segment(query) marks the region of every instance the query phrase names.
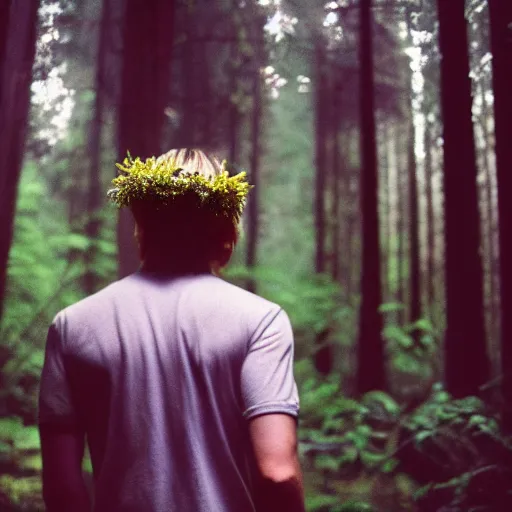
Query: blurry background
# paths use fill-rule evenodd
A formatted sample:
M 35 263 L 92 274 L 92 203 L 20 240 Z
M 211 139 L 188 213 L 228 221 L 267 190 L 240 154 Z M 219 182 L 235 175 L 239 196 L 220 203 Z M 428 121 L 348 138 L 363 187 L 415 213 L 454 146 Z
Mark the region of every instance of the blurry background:
M 0 510 L 41 510 L 39 444 L 36 423 L 37 392 L 47 329 L 57 311 L 138 268 L 130 217 L 106 202 L 106 191 L 116 173 L 115 162 L 130 154 L 146 158 L 180 146 L 211 149 L 229 161 L 234 173 L 245 169 L 253 185 L 244 219 L 244 233 L 225 278 L 281 304 L 291 317 L 296 339 L 296 374 L 301 396 L 300 449 L 305 471 L 308 511 L 510 510 L 512 449 L 510 445 L 512 388 L 511 343 L 512 273 L 501 261 L 510 262 L 511 194 L 512 52 L 512 2 L 506 0 L 29 0 L 0 0 Z

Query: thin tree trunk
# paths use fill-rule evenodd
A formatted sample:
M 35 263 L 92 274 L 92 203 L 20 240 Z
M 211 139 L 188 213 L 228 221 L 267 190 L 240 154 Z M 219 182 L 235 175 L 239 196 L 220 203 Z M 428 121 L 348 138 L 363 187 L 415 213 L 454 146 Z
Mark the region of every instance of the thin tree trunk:
M 87 197 L 87 205 L 88 219 L 85 232 L 90 241 L 90 248 L 85 255 L 85 266 L 84 289 L 87 294 L 91 294 L 95 292 L 98 286 L 98 281 L 95 269 L 95 263 L 97 251 L 97 243 L 101 227 L 101 222 L 99 215 L 102 202 L 101 157 L 101 138 L 103 121 L 104 101 L 104 86 L 106 71 L 106 60 L 110 18 L 110 0 L 103 0 L 103 8 L 99 31 L 97 54 L 97 63 L 95 81 L 95 95 L 94 112 L 89 131 L 89 150 L 90 160 L 89 183 Z
M 386 250 L 388 261 L 388 267 L 386 270 L 387 273 L 388 299 L 391 303 L 397 301 L 397 293 L 396 284 L 393 280 L 393 275 L 390 270 L 395 265 L 396 251 L 396 237 L 394 218 L 396 207 L 393 201 L 393 195 L 392 190 L 394 185 L 393 180 L 393 173 L 397 173 L 396 156 L 395 145 L 396 147 L 395 132 L 394 125 L 390 124 L 385 127 L 386 153 L 386 160 L 388 168 L 387 171 L 385 188 L 387 193 L 386 200 L 388 207 L 387 218 L 386 223 L 387 227 L 386 232 Z M 397 314 L 394 314 L 392 318 L 396 324 L 398 321 Z
M 397 232 L 397 298 L 402 307 L 397 315 L 399 324 L 402 325 L 406 322 L 407 315 L 406 313 L 407 309 L 405 289 L 406 261 L 406 238 L 405 240 L 407 202 L 405 198 L 404 186 L 405 174 L 403 167 L 402 128 L 400 125 L 397 129 L 395 146 L 397 154 L 396 179 L 397 203 L 397 222 L 396 226 Z
M 504 401 L 503 424 L 505 430 L 508 434 L 512 433 L 512 272 L 511 262 L 512 258 L 512 202 L 511 198 L 512 190 L 512 145 L 510 141 L 510 137 L 512 114 L 512 79 L 510 73 L 510 57 L 512 53 L 512 5 L 510 0 L 489 0 L 493 75 L 495 126 L 499 226 L 500 269 L 501 283 L 500 290 L 501 306 L 501 327 L 500 331 L 502 360 L 503 381 L 502 388 Z
M 8 24 L 8 34 L 6 42 L 4 64 L 0 69 L 1 96 L 0 101 L 0 247 L 0 319 L 2 314 L 5 294 L 8 258 L 13 236 L 13 227 L 18 184 L 22 165 L 30 105 L 30 88 L 32 76 L 32 70 L 35 54 L 39 0 L 12 0 Z
M 362 393 L 375 389 L 386 389 L 385 358 L 384 344 L 381 332 L 383 324 L 379 308 L 381 304 L 381 282 L 378 201 L 378 177 L 375 117 L 373 50 L 372 45 L 372 0 L 361 0 L 360 9 L 360 51 L 361 81 L 360 88 L 361 128 L 361 160 L 362 164 L 361 179 L 362 245 L 361 302 L 359 320 L 357 390 Z
M 339 140 L 342 111 L 341 105 L 342 91 L 342 83 L 341 76 L 337 76 L 333 85 L 332 112 L 332 120 L 331 124 L 332 128 L 332 199 L 331 204 L 332 240 L 332 270 L 331 274 L 333 281 L 338 282 L 340 278 L 340 194 L 342 163 L 342 158 Z M 342 74 L 337 69 L 337 75 Z
M 165 117 L 164 110 L 170 86 L 170 64 L 173 39 L 175 6 L 174 0 L 130 0 L 126 7 L 123 34 L 123 43 L 122 84 L 117 124 L 118 136 L 117 145 L 118 157 L 121 161 L 129 151 L 132 156 L 144 158 L 158 155 L 161 151 L 161 140 Z M 138 257 L 134 237 L 134 223 L 129 211 L 124 208 L 120 211 L 118 226 L 119 276 L 123 277 L 135 271 L 138 265 Z
M 254 187 L 251 191 L 247 207 L 248 211 L 247 242 L 246 264 L 249 269 L 253 269 L 257 263 L 257 248 L 259 232 L 259 208 L 260 158 L 262 149 L 261 142 L 263 107 L 263 95 L 262 78 L 260 70 L 263 62 L 264 45 L 263 34 L 263 25 L 259 19 L 256 25 L 256 35 L 257 41 L 255 50 L 254 69 L 254 73 L 252 87 L 252 98 L 253 102 L 251 120 L 251 149 L 249 167 L 250 165 L 250 179 L 251 183 Z M 249 279 L 247 283 L 248 290 L 254 293 L 256 292 L 256 283 L 254 279 Z
M 496 335 L 496 325 L 498 318 L 496 307 L 496 293 L 494 276 L 496 271 L 495 266 L 496 257 L 495 256 L 494 231 L 495 221 L 494 216 L 495 207 L 493 199 L 493 188 L 492 165 L 490 161 L 490 153 L 492 150 L 492 144 L 488 124 L 488 106 L 483 83 L 480 88 L 482 105 L 481 125 L 484 144 L 482 159 L 485 181 L 483 185 L 484 191 L 486 211 L 487 213 L 485 232 L 487 254 L 485 259 L 488 273 L 487 281 L 488 285 L 487 304 L 488 316 L 488 335 L 491 340 L 494 340 Z
M 5 62 L 7 42 L 8 37 L 9 19 L 9 14 L 12 0 L 2 0 L 0 3 L 0 104 L 2 99 L 2 83 L 3 71 Z
M 389 187 L 390 165 L 389 154 L 388 127 L 386 122 L 384 122 L 381 129 L 382 139 L 381 143 L 382 153 L 381 180 L 382 185 L 381 187 L 382 191 L 380 200 L 382 216 L 381 222 L 382 228 L 382 247 L 381 251 L 382 255 L 381 269 L 383 276 L 383 302 L 391 302 L 391 289 L 389 277 L 389 267 L 391 259 L 390 241 L 391 235 L 391 228 L 390 224 L 391 212 L 390 194 Z
M 414 120 L 414 109 L 413 100 L 414 92 L 412 84 L 413 76 L 410 66 L 408 81 L 409 95 L 408 102 L 410 119 L 408 128 L 409 132 L 408 141 L 408 182 L 409 212 L 409 316 L 410 322 L 415 322 L 421 318 L 421 284 L 420 275 L 421 271 L 420 258 L 419 209 L 418 198 L 417 165 L 415 152 L 416 140 Z M 411 14 L 409 8 L 406 15 L 407 17 L 408 41 L 409 45 L 413 46 L 413 40 L 411 30 Z M 419 331 L 415 329 L 413 335 L 419 341 Z
M 327 158 L 326 151 L 326 140 L 327 114 L 325 102 L 327 87 L 325 47 L 321 41 L 316 40 L 315 47 L 316 83 L 315 96 L 315 114 L 316 118 L 315 127 L 315 189 L 314 208 L 315 230 L 316 241 L 315 242 L 315 272 L 320 273 L 325 272 L 325 237 L 326 233 L 325 226 L 325 203 L 326 169 Z
M 344 251 L 342 257 L 342 264 L 343 272 L 342 283 L 345 289 L 345 295 L 350 302 L 354 292 L 353 280 L 354 282 L 354 268 L 353 264 L 354 258 L 354 250 L 355 214 L 354 210 L 358 211 L 359 209 L 357 202 L 352 189 L 353 173 L 352 169 L 349 164 L 348 156 L 352 150 L 352 135 L 349 130 L 347 134 L 342 134 L 342 154 L 347 155 L 345 162 L 345 166 L 341 182 L 343 192 L 342 209 L 342 218 L 341 225 L 344 229 L 343 242 Z
M 230 99 L 228 119 L 228 133 L 229 155 L 229 163 L 236 166 L 240 164 L 239 159 L 239 143 L 238 143 L 240 124 L 240 116 L 239 107 L 237 102 L 238 80 L 238 69 L 237 65 L 239 56 L 237 26 L 234 17 L 232 13 L 232 40 L 230 44 L 230 65 L 229 85 Z M 234 11 L 237 7 L 237 0 L 233 0 L 232 7 Z
M 447 390 L 456 397 L 478 394 L 481 386 L 487 382 L 490 374 L 490 365 L 487 351 L 483 299 L 483 276 L 480 252 L 480 225 L 477 186 L 477 174 L 475 148 L 472 119 L 472 102 L 469 69 L 467 27 L 464 15 L 464 0 L 438 1 L 441 60 L 441 97 L 443 120 L 444 146 L 445 245 L 445 268 L 447 325 L 445 337 L 445 375 Z
M 432 306 L 435 300 L 435 288 L 434 284 L 435 276 L 435 255 L 436 251 L 435 240 L 435 222 L 433 202 L 433 171 L 432 148 L 432 143 L 431 124 L 426 121 L 424 134 L 425 158 L 425 180 L 426 186 L 425 190 L 426 198 L 426 206 L 427 238 L 426 242 L 427 264 L 426 280 L 427 284 L 427 307 L 430 317 L 432 316 Z

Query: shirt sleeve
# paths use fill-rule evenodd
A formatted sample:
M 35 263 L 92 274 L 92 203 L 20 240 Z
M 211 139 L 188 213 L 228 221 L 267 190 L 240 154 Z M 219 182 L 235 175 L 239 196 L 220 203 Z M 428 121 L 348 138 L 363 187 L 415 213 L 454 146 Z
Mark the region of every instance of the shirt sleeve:
M 299 398 L 293 372 L 294 343 L 292 330 L 288 316 L 281 308 L 277 313 L 274 311 L 270 319 L 265 321 L 263 325 L 257 329 L 249 345 L 248 353 L 242 366 L 241 379 L 242 396 L 245 409 L 243 414 L 248 419 L 262 414 L 275 413 L 285 413 L 297 418 L 299 410 Z
M 58 328 L 59 323 L 57 317 L 49 328 L 46 342 L 45 357 L 40 383 L 38 419 L 39 424 L 52 424 L 60 426 L 71 426 L 76 425 L 76 416 L 66 372 L 63 351 L 62 338 Z

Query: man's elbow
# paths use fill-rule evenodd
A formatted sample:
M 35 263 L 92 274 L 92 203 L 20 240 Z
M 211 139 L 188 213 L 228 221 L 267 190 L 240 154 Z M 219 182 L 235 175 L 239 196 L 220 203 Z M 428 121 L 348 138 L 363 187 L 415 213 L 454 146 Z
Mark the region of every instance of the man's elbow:
M 264 480 L 275 483 L 281 483 L 301 478 L 300 467 L 297 458 L 294 457 L 287 461 L 271 462 L 263 465 L 260 469 L 261 475 Z

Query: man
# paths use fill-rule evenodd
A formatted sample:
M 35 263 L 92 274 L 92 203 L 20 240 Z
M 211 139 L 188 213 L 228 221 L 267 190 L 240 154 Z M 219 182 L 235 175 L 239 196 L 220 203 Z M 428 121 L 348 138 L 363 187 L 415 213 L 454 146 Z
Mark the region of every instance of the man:
M 227 264 L 237 239 L 237 229 L 249 187 L 242 173 L 231 178 L 216 159 L 198 150 L 174 150 L 156 160 L 126 159 L 109 195 L 120 206 L 129 206 L 134 216 L 142 266 L 139 271 L 58 313 L 49 330 L 40 390 L 39 417 L 43 462 L 43 493 L 48 512 L 61 511 L 193 512 L 304 511 L 302 480 L 297 454 L 296 420 L 298 413 L 298 396 L 293 374 L 293 337 L 287 314 L 278 306 L 218 278 L 218 272 Z M 86 436 L 94 472 L 94 497 L 91 503 L 80 471 Z

